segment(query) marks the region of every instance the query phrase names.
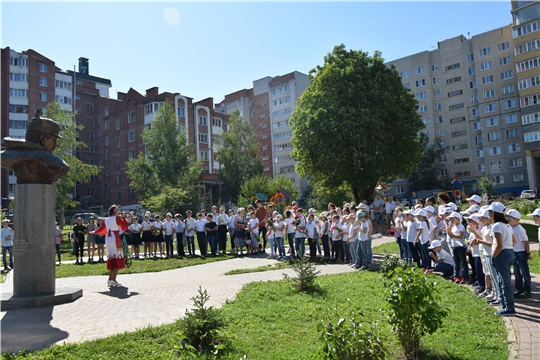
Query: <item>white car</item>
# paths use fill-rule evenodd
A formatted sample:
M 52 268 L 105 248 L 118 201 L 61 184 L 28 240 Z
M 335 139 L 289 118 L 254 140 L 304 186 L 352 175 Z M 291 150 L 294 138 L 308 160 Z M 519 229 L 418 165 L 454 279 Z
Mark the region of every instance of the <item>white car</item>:
M 536 194 L 535 194 L 534 190 L 523 190 L 520 196 L 520 198 L 525 199 L 530 199 L 532 200 L 536 198 Z

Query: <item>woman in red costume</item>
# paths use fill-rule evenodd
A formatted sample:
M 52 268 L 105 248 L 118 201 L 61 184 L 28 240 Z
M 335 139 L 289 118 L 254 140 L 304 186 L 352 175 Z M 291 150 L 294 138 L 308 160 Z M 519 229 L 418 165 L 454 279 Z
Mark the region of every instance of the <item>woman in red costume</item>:
M 105 236 L 105 242 L 107 253 L 107 268 L 110 272 L 109 278 L 107 282 L 110 287 L 114 286 L 118 287 L 122 285 L 117 282 L 116 279 L 119 269 L 127 267 L 125 261 L 123 254 L 123 247 L 121 237 L 119 233 L 120 230 L 125 231 L 128 229 L 129 225 L 126 219 L 120 216 L 118 207 L 116 205 L 112 205 L 109 209 L 108 213 L 109 215 L 95 232 L 96 234 Z

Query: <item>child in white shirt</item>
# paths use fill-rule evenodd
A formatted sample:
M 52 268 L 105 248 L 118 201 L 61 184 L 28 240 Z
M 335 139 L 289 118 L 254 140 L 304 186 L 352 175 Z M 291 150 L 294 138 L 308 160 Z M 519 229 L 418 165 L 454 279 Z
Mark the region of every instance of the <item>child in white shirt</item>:
M 259 225 L 259 221 L 256 217 L 256 214 L 253 210 L 250 214 L 250 219 L 248 223 L 248 230 L 250 233 L 250 239 L 246 239 L 246 243 L 248 247 L 248 254 L 253 254 L 254 252 L 253 248 L 254 249 L 258 249 L 259 247 L 258 243 Z M 259 250 L 254 250 L 257 251 Z

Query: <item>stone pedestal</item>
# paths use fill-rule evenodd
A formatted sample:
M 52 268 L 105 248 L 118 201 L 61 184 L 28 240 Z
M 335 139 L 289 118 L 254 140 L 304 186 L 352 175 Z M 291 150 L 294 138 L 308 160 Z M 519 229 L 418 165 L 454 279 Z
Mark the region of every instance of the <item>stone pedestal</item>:
M 55 293 L 55 186 L 51 184 L 16 184 L 15 189 L 14 232 L 14 245 L 13 296 L 20 297 L 47 295 Z

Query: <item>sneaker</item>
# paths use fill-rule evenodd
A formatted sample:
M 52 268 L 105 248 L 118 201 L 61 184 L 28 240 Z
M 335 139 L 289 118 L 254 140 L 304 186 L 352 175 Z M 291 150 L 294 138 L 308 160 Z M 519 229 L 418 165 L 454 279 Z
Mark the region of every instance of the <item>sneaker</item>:
M 502 309 L 496 312 L 495 311 L 495 315 L 504 316 L 512 316 L 516 315 L 516 314 L 515 310 Z
M 452 280 L 456 283 L 458 283 L 462 280 L 458 277 L 456 277 Z
M 488 302 L 492 301 L 495 297 L 493 294 L 493 293 L 490 294 L 485 296 L 485 300 Z
M 517 290 L 514 292 L 514 296 L 516 297 L 519 297 L 523 291 L 521 290 Z
M 525 291 L 522 292 L 516 297 L 521 298 L 531 298 L 532 296 L 531 292 Z
M 489 292 L 485 291 L 480 293 L 477 295 L 477 296 L 481 298 L 484 298 L 490 294 Z
M 468 282 L 468 279 L 462 278 L 459 283 L 460 284 L 468 284 L 469 280 Z
M 366 267 L 365 266 L 361 266 L 358 270 L 366 270 Z
M 116 285 L 113 283 L 116 283 L 112 280 L 107 280 L 107 284 L 109 287 L 113 287 Z
M 501 303 L 501 301 L 497 299 L 498 300 L 496 300 L 489 302 L 490 305 L 495 306 L 500 305 Z

